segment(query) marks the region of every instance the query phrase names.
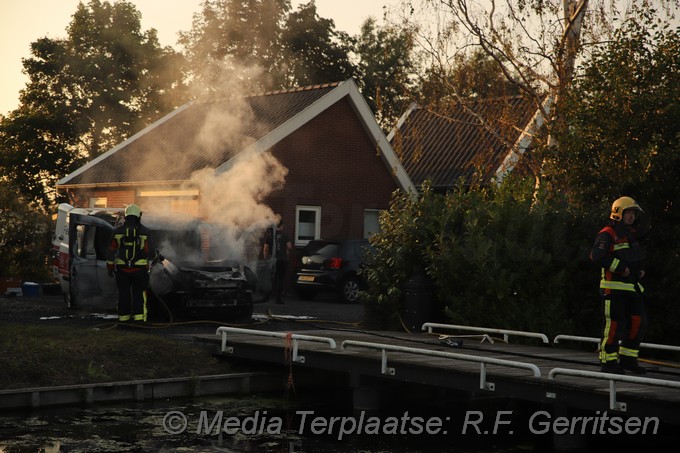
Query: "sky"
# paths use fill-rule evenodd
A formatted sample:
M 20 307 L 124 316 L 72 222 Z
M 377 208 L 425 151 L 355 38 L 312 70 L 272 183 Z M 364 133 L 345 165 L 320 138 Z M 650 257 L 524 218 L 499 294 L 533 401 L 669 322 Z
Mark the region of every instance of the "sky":
M 0 62 L 0 114 L 6 114 L 18 106 L 19 91 L 24 88 L 28 79 L 22 72 L 22 58 L 30 57 L 30 44 L 43 36 L 54 39 L 65 37 L 67 28 L 80 0 L 0 0 Z M 177 32 L 190 30 L 193 14 L 200 11 L 200 5 L 203 0 L 127 0 L 138 8 L 141 14 L 142 30 L 156 28 L 161 45 L 169 45 L 176 48 Z M 357 34 L 363 21 L 370 16 L 382 20 L 384 5 L 396 5 L 398 0 L 316 0 L 317 12 L 321 17 L 333 19 L 337 29 L 352 34 Z M 291 0 L 294 10 L 300 3 L 307 3 L 307 0 Z

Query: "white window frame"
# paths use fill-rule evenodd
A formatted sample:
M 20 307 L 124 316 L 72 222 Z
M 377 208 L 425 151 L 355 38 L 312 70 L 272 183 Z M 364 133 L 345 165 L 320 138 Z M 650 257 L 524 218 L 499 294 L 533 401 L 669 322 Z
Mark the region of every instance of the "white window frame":
M 364 239 L 368 239 L 374 234 L 375 234 L 380 231 L 379 218 L 380 214 L 382 210 L 378 209 L 370 209 L 366 208 L 368 209 L 364 209 L 363 230 L 363 235 Z M 369 235 L 367 231 L 366 218 L 366 214 L 370 212 L 378 214 L 377 215 L 377 221 L 378 231 L 373 232 Z
M 320 239 L 320 230 L 321 210 L 321 206 L 298 205 L 296 206 L 295 223 L 295 242 L 294 240 L 296 246 L 305 246 L 311 239 L 300 239 L 299 235 L 300 231 L 300 224 L 299 219 L 301 211 L 311 211 L 315 213 L 314 239 Z

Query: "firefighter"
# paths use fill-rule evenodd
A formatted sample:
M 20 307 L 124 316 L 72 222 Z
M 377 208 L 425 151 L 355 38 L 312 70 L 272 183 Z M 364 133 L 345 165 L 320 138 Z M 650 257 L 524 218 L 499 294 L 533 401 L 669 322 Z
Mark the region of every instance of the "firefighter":
M 124 223 L 114 229 L 108 252 L 107 265 L 109 276 L 115 277 L 118 289 L 118 322 L 147 322 L 147 290 L 149 283 L 149 272 L 151 261 L 151 251 L 154 250 L 151 239 L 150 230 L 141 223 L 142 212 L 139 206 L 135 204 L 129 204 L 125 210 Z
M 284 224 L 282 219 L 277 225 L 274 237 L 268 237 L 265 241 L 263 253 L 264 258 L 267 259 L 270 257 L 270 244 L 275 245 L 275 257 L 276 261 L 275 266 L 274 289 L 277 304 L 283 304 L 283 294 L 285 287 L 289 261 L 292 247 L 288 234 L 284 230 Z
M 641 265 L 641 254 L 638 239 L 640 235 L 639 225 L 642 209 L 633 198 L 625 196 L 613 201 L 610 216 L 611 222 L 598 233 L 590 254 L 590 259 L 601 267 L 600 293 L 603 301 L 603 334 L 600 349 L 601 371 L 609 373 L 624 374 L 626 370 L 638 374 L 643 374 L 647 371 L 638 364 L 639 347 L 646 329 L 647 321 L 643 299 L 643 288 L 640 282 L 645 273 Z

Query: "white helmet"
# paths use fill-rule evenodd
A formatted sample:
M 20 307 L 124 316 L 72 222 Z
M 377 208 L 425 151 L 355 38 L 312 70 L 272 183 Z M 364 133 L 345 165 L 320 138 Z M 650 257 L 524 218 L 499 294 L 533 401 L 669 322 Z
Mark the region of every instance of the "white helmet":
M 125 216 L 134 216 L 140 218 L 142 213 L 141 208 L 137 205 L 133 203 L 133 204 L 128 205 L 125 210 Z
M 628 209 L 633 209 L 637 211 L 642 211 L 642 209 L 633 198 L 626 196 L 619 198 L 613 202 L 610 215 L 610 219 L 617 221 L 620 221 L 622 218 L 623 212 Z

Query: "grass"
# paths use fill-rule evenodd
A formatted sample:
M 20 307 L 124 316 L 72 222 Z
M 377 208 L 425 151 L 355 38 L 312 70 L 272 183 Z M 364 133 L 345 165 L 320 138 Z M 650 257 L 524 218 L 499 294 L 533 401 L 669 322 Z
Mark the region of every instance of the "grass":
M 197 345 L 148 334 L 117 329 L 111 330 L 76 329 L 58 326 L 40 326 L 5 324 L 0 326 L 0 389 L 7 389 L 145 379 L 221 374 L 230 372 L 228 366 L 214 358 L 203 348 Z

